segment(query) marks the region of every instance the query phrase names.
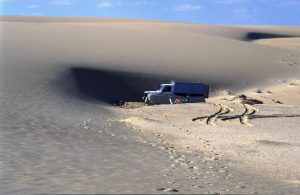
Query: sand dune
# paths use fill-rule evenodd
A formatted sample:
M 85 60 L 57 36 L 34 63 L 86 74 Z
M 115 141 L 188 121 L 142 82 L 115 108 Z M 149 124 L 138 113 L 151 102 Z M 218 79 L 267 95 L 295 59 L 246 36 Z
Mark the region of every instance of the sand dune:
M 92 68 L 101 70 L 127 72 L 152 75 L 151 77 L 160 78 L 156 85 L 163 80 L 167 81 L 171 78 L 181 80 L 199 80 L 209 83 L 213 90 L 224 88 L 232 90 L 244 89 L 259 84 L 271 84 L 273 79 L 285 79 L 299 76 L 298 65 L 288 66 L 281 62 L 288 59 L 299 63 L 298 59 L 294 59 L 295 52 L 290 50 L 284 51 L 280 48 L 268 47 L 249 42 L 250 40 L 279 37 L 300 36 L 299 27 L 286 30 L 283 26 L 268 30 L 240 27 L 230 27 L 206 25 L 171 23 L 148 22 L 132 20 L 133 21 L 122 20 L 118 23 L 116 18 L 112 23 L 110 18 L 106 23 L 104 19 L 91 19 L 87 22 L 81 22 L 89 19 L 80 19 L 75 23 L 70 22 L 70 19 L 56 18 L 25 18 L 26 22 L 16 23 L 18 21 L 23 21 L 25 17 L 3 17 L 2 28 L 2 49 L 3 58 L 2 63 L 10 67 L 27 67 L 25 63 L 31 66 L 53 67 L 56 63 L 59 72 L 70 72 L 74 68 Z M 153 87 L 153 80 L 141 77 L 139 91 Z M 16 54 L 23 64 L 18 66 L 12 59 L 16 60 Z M 136 82 L 127 83 L 133 90 L 137 87 Z M 65 22 L 63 25 L 56 21 Z
M 229 191 L 235 193 L 268 192 L 263 185 L 271 186 L 283 192 L 295 192 L 294 186 L 281 188 L 281 182 L 243 172 L 242 168 L 231 169 L 230 173 L 235 174 L 234 178 L 229 177 L 226 171 L 217 178 L 210 170 L 210 166 L 222 171 L 227 164 L 226 160 L 217 163 L 201 159 L 198 154 L 197 161 L 210 176 L 202 176 L 203 187 L 199 186 L 194 173 L 181 168 L 167 165 L 173 162 L 167 154 L 175 152 L 178 158 L 188 154 L 181 150 L 160 150 L 157 145 L 165 146 L 165 139 L 158 143 L 151 138 L 140 139 L 146 134 L 140 134 L 120 122 L 120 118 L 127 118 L 129 114 L 110 105 L 115 101 L 140 101 L 144 90 L 156 89 L 160 83 L 172 80 L 191 81 L 203 81 L 211 86 L 212 94 L 228 93 L 254 95 L 261 99 L 270 88 L 272 92 L 265 101 L 277 105 L 272 99 L 289 104 L 299 101 L 298 96 L 288 100 L 288 95 L 282 93 L 280 84 L 300 79 L 300 64 L 299 51 L 294 44 L 300 38 L 300 27 L 270 26 L 236 26 L 208 25 L 149 20 L 63 17 L 40 17 L 0 16 L 0 55 L 1 113 L 0 152 L 3 157 L 0 161 L 1 177 L 1 192 L 7 193 L 155 193 L 158 189 L 175 188 L 187 193 L 210 193 L 216 191 L 225 193 L 228 186 L 235 186 L 243 180 L 248 182 L 247 187 L 235 187 Z M 297 87 L 288 92 L 296 96 L 299 92 Z M 257 89 L 263 89 L 264 94 L 251 93 Z M 204 108 L 211 112 L 215 108 L 205 105 Z M 168 148 L 173 147 L 174 143 L 169 139 Z M 240 134 L 244 128 L 234 127 Z M 294 176 L 292 181 L 299 181 Z M 163 112 L 159 107 L 156 111 Z M 225 130 L 230 132 L 231 127 Z M 223 96 L 215 98 L 227 98 Z

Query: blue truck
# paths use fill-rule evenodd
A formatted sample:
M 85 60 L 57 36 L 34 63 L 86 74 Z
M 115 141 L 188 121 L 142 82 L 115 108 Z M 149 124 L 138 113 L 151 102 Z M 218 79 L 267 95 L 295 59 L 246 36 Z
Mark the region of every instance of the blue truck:
M 183 82 L 171 81 L 170 84 L 162 84 L 160 85 L 160 89 L 156 91 L 146 91 L 145 90 L 143 99 L 148 105 L 161 104 L 169 104 L 184 103 L 188 103 L 205 102 L 205 98 L 209 98 L 209 86 L 206 84 L 198 82 Z

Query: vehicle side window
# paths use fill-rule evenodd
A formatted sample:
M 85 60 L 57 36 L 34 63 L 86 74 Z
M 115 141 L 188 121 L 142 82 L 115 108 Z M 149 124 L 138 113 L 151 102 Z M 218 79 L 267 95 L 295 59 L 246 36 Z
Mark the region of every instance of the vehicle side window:
M 163 92 L 171 92 L 172 88 L 170 86 L 166 86 L 165 88 L 164 86 Z

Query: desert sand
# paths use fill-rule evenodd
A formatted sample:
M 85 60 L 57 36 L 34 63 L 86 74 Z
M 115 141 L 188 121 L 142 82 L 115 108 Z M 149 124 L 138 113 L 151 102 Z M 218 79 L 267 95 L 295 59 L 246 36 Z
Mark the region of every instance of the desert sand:
M 97 18 L 1 16 L 0 43 L 1 124 L 0 139 L 0 188 L 0 192 L 13 194 L 34 193 L 160 193 L 164 192 L 199 193 L 298 193 L 300 188 L 299 160 L 300 130 L 299 125 L 300 103 L 300 53 L 299 48 L 300 26 L 230 26 L 184 23 L 150 20 Z M 171 80 L 190 81 L 201 81 L 211 85 L 211 96 L 206 103 L 196 104 L 148 106 L 135 109 L 127 109 L 111 106 L 115 101 L 140 102 L 143 91 L 157 89 L 160 83 L 165 83 Z M 262 101 L 261 105 L 251 105 L 240 101 L 239 94 Z

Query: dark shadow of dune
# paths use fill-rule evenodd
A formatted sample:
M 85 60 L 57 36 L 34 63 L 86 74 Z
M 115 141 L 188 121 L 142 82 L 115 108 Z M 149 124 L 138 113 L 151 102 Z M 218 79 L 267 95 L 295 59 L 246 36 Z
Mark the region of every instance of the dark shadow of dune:
M 293 38 L 298 36 L 296 36 L 280 34 L 267 33 L 259 32 L 250 32 L 246 34 L 245 39 L 248 41 L 253 41 L 262 39 L 266 39 L 281 38 Z
M 74 67 L 70 69 L 74 81 L 77 93 L 81 93 L 79 97 L 89 101 L 93 100 L 100 101 L 105 103 L 112 104 L 115 102 L 124 101 L 141 102 L 142 100 L 143 92 L 147 90 L 154 90 L 158 89 L 161 83 L 165 83 L 170 81 L 170 78 L 161 76 L 141 73 L 137 73 L 117 71 L 97 69 L 93 68 L 79 67 Z

